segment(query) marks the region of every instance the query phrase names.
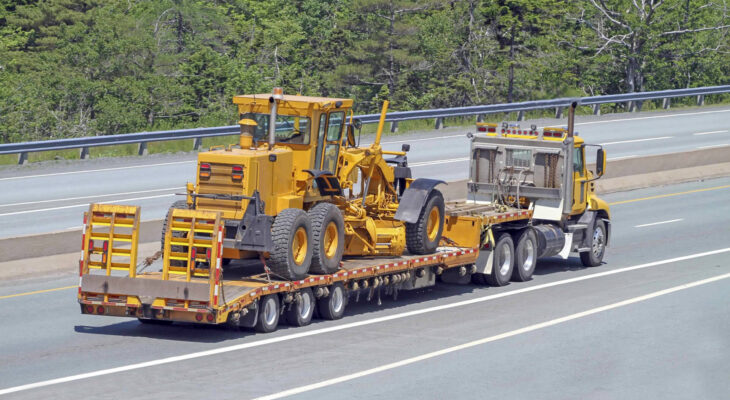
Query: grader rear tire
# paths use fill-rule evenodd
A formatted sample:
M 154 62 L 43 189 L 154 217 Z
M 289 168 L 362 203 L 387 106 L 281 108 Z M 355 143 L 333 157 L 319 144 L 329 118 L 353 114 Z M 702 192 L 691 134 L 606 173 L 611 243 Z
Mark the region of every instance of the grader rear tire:
M 186 200 L 180 200 L 174 202 L 170 207 L 167 213 L 163 223 L 161 237 L 161 250 L 164 250 L 165 237 L 168 225 L 168 222 L 172 215 L 172 209 L 187 209 L 189 208 L 187 204 Z
M 307 213 L 300 209 L 289 208 L 284 210 L 275 217 L 272 229 L 272 238 L 274 246 L 267 264 L 274 273 L 284 278 L 291 280 L 301 279 L 307 276 L 310 268 L 312 257 L 312 227 Z
M 406 242 L 409 253 L 421 255 L 434 253 L 439 244 L 443 230 L 444 222 L 444 201 L 443 196 L 440 191 L 434 189 L 430 193 L 425 205 L 421 211 L 418 219 L 416 223 L 406 223 Z
M 312 224 L 313 252 L 310 271 L 314 273 L 325 274 L 330 274 L 339 270 L 344 250 L 344 219 L 340 210 L 334 204 L 328 203 L 321 203 L 316 205 L 308 211 L 308 215 Z

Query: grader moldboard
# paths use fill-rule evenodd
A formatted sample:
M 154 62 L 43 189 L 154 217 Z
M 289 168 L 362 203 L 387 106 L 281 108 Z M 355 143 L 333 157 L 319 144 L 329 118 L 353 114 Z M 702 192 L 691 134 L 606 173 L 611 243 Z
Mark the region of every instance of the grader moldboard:
M 367 147 L 358 147 L 355 138 L 357 121 L 353 123 L 351 99 L 325 98 L 283 94 L 282 88 L 275 88 L 272 95 L 245 95 L 233 97 L 240 116 L 241 135 L 238 145 L 216 147 L 199 154 L 196 182 L 187 184 L 187 200 L 173 204 L 165 221 L 162 240 L 167 263 L 183 262 L 190 256 L 174 243 L 181 232 L 176 232 L 173 221 L 174 209 L 189 209 L 220 212 L 225 227 L 222 251 L 224 263 L 239 259 L 260 258 L 267 272 L 288 280 L 300 279 L 310 273 L 329 274 L 338 271 L 343 256 L 401 256 L 406 248 L 410 254 L 431 254 L 438 248 L 444 224 L 444 198 L 434 186 L 444 182 L 431 179 L 412 179 L 406 156 L 409 146 L 404 144 L 402 151 L 384 151 L 380 144 L 388 103 L 384 102 L 374 142 Z

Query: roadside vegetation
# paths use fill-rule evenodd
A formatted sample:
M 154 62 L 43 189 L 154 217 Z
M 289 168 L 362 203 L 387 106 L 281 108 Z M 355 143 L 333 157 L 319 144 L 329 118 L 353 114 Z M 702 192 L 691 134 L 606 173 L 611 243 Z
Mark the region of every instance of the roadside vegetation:
M 491 1 L 319 0 L 242 0 L 212 1 L 190 0 L 19 0 L 0 0 L 0 139 L 1 143 L 235 124 L 236 114 L 230 98 L 237 94 L 270 92 L 273 86 L 282 86 L 287 93 L 355 98 L 357 113 L 375 113 L 381 100 L 390 99 L 393 110 L 421 109 L 726 84 L 730 83 L 730 18 L 727 3 L 704 0 L 673 0 L 642 2 L 627 0 L 495 0 Z M 158 143 L 150 151 L 190 150 L 191 144 Z M 433 122 L 401 123 L 400 131 L 425 128 Z M 134 146 L 115 146 L 116 154 L 136 153 Z M 59 157 L 78 156 L 76 150 L 54 154 Z M 718 96 L 711 101 L 728 100 Z

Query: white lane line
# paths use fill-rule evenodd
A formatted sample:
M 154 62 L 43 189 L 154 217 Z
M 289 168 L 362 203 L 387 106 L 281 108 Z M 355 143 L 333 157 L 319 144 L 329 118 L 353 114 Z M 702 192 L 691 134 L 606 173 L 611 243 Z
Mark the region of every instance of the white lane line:
M 609 161 L 613 161 L 618 160 L 627 159 L 639 157 L 638 155 L 627 155 L 629 156 L 614 157 L 609 159 Z
M 27 202 L 7 204 L 1 204 L 0 207 L 20 206 L 21 205 L 35 204 L 53 202 L 58 202 L 75 200 L 104 197 L 123 195 L 127 195 L 145 193 L 149 193 L 165 191 L 176 190 L 185 190 L 185 187 L 175 187 L 173 188 L 157 189 L 141 191 L 125 192 L 119 193 L 105 194 L 101 194 L 88 196 L 76 197 L 61 199 L 42 200 L 38 201 Z
M 672 136 L 664 136 L 666 137 L 647 138 L 641 139 L 637 139 L 620 141 L 601 143 L 601 145 L 611 145 L 618 144 L 631 143 L 642 142 L 659 140 L 663 140 L 672 138 Z
M 598 124 L 620 122 L 652 119 L 667 118 L 678 117 L 682 117 L 694 115 L 698 115 L 720 113 L 725 113 L 730 112 L 730 108 L 726 110 L 718 110 L 690 113 L 675 114 L 661 115 L 641 117 L 609 120 L 575 123 L 575 125 L 583 125 Z
M 34 175 L 0 178 L 0 181 L 10 180 L 27 179 L 33 178 L 55 176 L 77 174 L 99 172 L 120 170 L 129 169 L 146 168 L 151 167 L 172 165 L 187 164 L 196 163 L 196 160 L 187 161 L 173 162 L 152 164 L 140 165 L 121 167 L 107 168 L 92 170 L 75 171 L 55 173 Z
M 669 294 L 730 278 L 730 273 L 721 275 L 676 286 L 618 302 L 576 313 L 514 330 L 476 340 L 392 363 L 342 376 L 260 397 L 254 400 L 273 400 L 315 390 L 397 368 L 401 367 L 470 348 L 507 338 L 543 329 L 574 320 L 652 299 Z
M 409 167 L 419 167 L 424 166 L 441 164 L 468 161 L 469 159 L 468 157 L 464 157 L 462 158 L 446 159 L 442 160 L 438 160 L 422 162 L 413 163 L 409 163 Z
M 0 214 L 0 217 L 6 216 L 27 214 L 32 213 L 52 211 L 66 209 L 84 207 L 88 207 L 90 203 L 85 203 L 83 204 L 79 204 L 40 209 L 29 210 L 14 212 Z M 149 196 L 132 198 L 109 200 L 110 201 L 98 202 L 103 204 L 142 200 L 160 198 L 166 197 L 175 196 L 175 194 L 165 194 L 163 195 Z
M 636 228 L 638 228 L 652 226 L 671 223 L 682 221 L 684 219 L 674 219 L 672 220 L 663 221 L 657 222 L 644 224 L 633 226 Z
M 698 149 L 715 148 L 719 147 L 723 147 L 730 146 L 730 144 L 717 144 L 715 145 L 700 146 L 696 148 Z
M 548 283 L 522 288 L 511 291 L 432 307 L 358 321 L 330 327 L 310 330 L 276 337 L 203 351 L 127 365 L 59 378 L 12 387 L 0 390 L 0 395 L 23 391 L 31 389 L 107 375 L 133 370 L 178 362 L 268 345 L 277 343 L 365 326 L 444 310 L 451 309 L 544 289 L 621 273 L 703 257 L 730 252 L 730 247 L 721 249 L 663 260 L 586 275 Z
M 700 135 L 704 135 L 720 133 L 726 133 L 729 131 L 727 130 L 720 130 L 716 131 L 712 131 L 704 132 L 693 133 L 693 135 L 697 136 Z

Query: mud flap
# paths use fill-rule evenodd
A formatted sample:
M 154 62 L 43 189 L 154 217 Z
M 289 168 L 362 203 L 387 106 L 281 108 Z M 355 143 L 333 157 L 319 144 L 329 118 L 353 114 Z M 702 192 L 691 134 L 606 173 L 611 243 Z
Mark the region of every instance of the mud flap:
M 446 184 L 446 182 L 439 180 L 423 178 L 418 178 L 412 182 L 402 195 L 394 219 L 410 223 L 417 223 L 421 210 L 424 206 L 430 193 L 437 184 Z
M 247 207 L 243 219 L 239 222 L 236 233 L 235 247 L 240 250 L 247 250 L 261 252 L 271 251 L 273 248 L 273 243 L 271 235 L 271 229 L 274 217 L 264 214 L 264 203 L 260 198 L 258 191 L 255 191 L 252 198 Z
M 332 172 L 323 170 L 303 170 L 312 175 L 315 181 L 321 196 L 337 196 L 342 195 L 342 191 L 341 186 L 337 177 L 332 174 Z

